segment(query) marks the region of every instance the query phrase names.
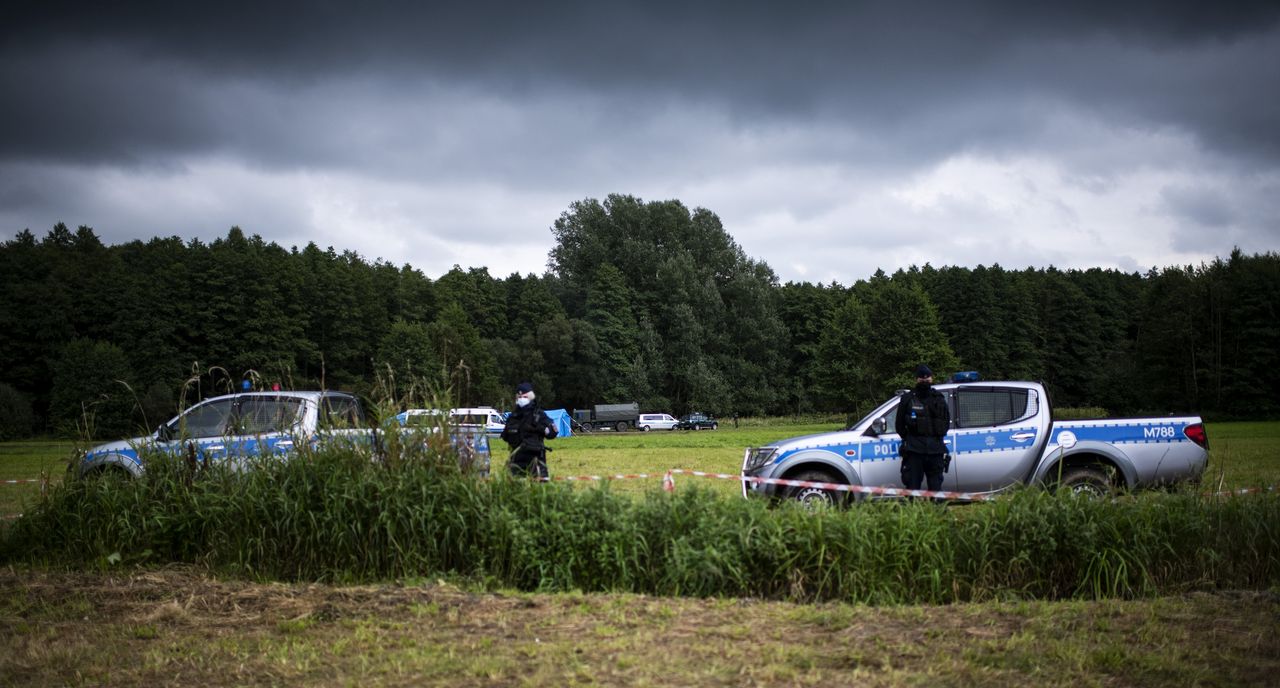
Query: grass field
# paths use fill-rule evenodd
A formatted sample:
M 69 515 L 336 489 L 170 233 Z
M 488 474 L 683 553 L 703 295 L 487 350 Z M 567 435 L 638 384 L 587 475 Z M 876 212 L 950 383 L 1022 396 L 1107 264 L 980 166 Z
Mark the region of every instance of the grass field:
M 259 583 L 215 578 L 200 568 L 134 569 L 109 565 L 98 572 L 64 572 L 17 566 L 0 571 L 0 685 L 235 685 L 256 684 L 361 685 L 974 685 L 1271 685 L 1280 670 L 1280 591 L 1200 593 L 1131 600 L 1073 601 L 996 601 L 977 604 L 879 606 L 651 597 L 631 594 L 529 594 L 443 580 L 399 580 L 371 586 Z M 556 476 L 660 473 L 672 467 L 734 474 L 745 446 L 832 428 L 824 425 L 728 428 L 700 433 L 597 434 L 554 441 L 550 462 Z M 1211 460 L 1205 488 L 1235 489 L 1280 483 L 1280 423 L 1211 424 Z M 36 478 L 43 471 L 60 480 L 70 443 L 0 443 L 0 479 Z M 18 512 L 40 493 L 38 485 L 0 485 L 4 513 Z M 657 479 L 614 482 L 614 492 L 654 489 Z M 736 499 L 735 480 L 700 482 Z
M 717 431 L 625 433 L 603 432 L 550 441 L 549 465 L 554 476 L 605 476 L 644 473 L 659 475 L 673 468 L 732 474 L 739 472 L 745 446 L 761 446 L 777 439 L 836 430 L 837 424 L 781 425 L 752 425 L 736 429 L 723 426 Z M 1203 481 L 1206 489 L 1222 490 L 1280 485 L 1280 422 L 1209 423 L 1211 460 Z M 33 441 L 0 443 L 0 480 L 38 479 L 44 472 L 55 482 L 61 479 L 68 459 L 76 447 L 75 442 Z M 39 494 L 39 484 L 0 485 L 0 515 L 14 515 Z M 676 477 L 680 487 L 696 480 L 704 487 L 731 496 L 741 492 L 737 481 Z M 639 494 L 657 485 L 657 479 L 614 481 L 613 491 Z M 504 459 L 500 442 L 494 441 L 494 464 L 500 467 Z
M 52 482 L 60 482 L 65 472 L 68 460 L 72 456 L 76 446 L 74 442 L 29 440 L 30 441 L 0 442 L 0 517 L 21 513 L 26 505 L 39 496 L 41 486 L 37 483 L 26 482 L 11 484 L 2 481 L 31 481 L 46 477 Z

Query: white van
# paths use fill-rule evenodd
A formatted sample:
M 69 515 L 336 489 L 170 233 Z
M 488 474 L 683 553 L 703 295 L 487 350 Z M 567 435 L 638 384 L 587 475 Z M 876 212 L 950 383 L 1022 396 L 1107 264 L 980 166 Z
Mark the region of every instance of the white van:
M 677 419 L 668 414 L 641 414 L 636 423 L 636 427 L 642 431 L 657 430 L 674 430 L 678 421 Z
M 483 426 L 487 434 L 497 435 L 501 433 L 505 425 L 505 417 L 495 409 L 490 407 L 476 407 L 474 408 L 455 408 L 450 411 L 450 421 L 459 425 L 468 426 Z

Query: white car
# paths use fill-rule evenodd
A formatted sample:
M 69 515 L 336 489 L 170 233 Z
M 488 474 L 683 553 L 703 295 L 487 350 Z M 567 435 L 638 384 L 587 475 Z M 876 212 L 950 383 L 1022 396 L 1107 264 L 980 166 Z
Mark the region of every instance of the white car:
M 643 431 L 656 430 L 674 430 L 679 420 L 668 414 L 663 413 L 661 414 L 641 414 L 636 423 L 637 428 Z

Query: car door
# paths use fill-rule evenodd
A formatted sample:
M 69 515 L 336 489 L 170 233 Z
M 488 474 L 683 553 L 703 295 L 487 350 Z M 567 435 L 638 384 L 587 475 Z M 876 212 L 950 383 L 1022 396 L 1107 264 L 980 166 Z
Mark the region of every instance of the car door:
M 896 428 L 896 412 L 899 404 L 895 401 L 880 411 L 855 449 L 850 450 L 857 457 L 859 477 L 863 485 L 896 488 L 904 487 L 901 477 L 901 458 L 898 453 L 901 442 L 901 437 Z
M 234 397 L 224 397 L 203 402 L 192 407 L 169 423 L 165 435 L 171 439 L 164 442 L 163 448 L 172 453 L 186 452 L 189 448 L 195 452 L 197 458 L 208 460 L 222 459 L 227 455 L 226 432 L 234 410 Z
M 1048 414 L 1041 411 L 1042 400 L 1036 390 L 1023 387 L 992 385 L 965 385 L 951 389 L 952 417 L 952 462 L 950 470 L 944 477 L 944 489 L 972 492 L 983 492 L 1001 489 L 1021 481 L 1038 457 L 1039 449 L 1048 429 Z
M 292 451 L 305 406 L 303 399 L 289 396 L 262 396 L 254 395 L 241 397 L 236 407 L 230 429 L 225 440 L 227 456 L 242 464 L 257 456 L 284 454 Z

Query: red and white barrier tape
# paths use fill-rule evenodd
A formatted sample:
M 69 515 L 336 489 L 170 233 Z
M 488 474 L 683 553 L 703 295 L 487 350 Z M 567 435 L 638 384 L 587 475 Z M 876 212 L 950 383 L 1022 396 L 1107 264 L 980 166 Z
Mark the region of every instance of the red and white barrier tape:
M 912 497 L 944 499 L 960 501 L 991 501 L 996 499 L 997 495 L 980 493 L 941 491 L 917 490 L 873 486 L 851 485 L 839 483 L 803 481 L 798 480 L 751 477 L 733 474 L 713 473 L 680 469 L 672 469 L 664 481 L 664 490 L 674 491 L 674 479 L 670 476 L 679 474 L 718 479 L 729 479 L 764 484 L 772 484 L 793 487 L 808 487 L 825 490 L 885 496 Z
M 851 492 L 885 496 L 938 498 L 965 501 L 993 501 L 999 498 L 1000 494 L 941 491 L 915 490 L 872 486 L 850 485 L 835 483 L 752 477 L 732 474 L 714 473 L 681 469 L 671 469 L 664 480 L 664 489 L 669 492 L 674 490 L 673 474 L 682 474 L 708 478 L 737 480 L 765 484 L 773 484 L 794 487 L 809 487 L 826 490 Z M 1203 493 L 1203 496 L 1228 496 L 1280 491 L 1280 487 L 1273 486 L 1247 488 L 1211 493 Z
M 546 481 L 595 482 L 610 480 L 645 479 L 662 478 L 664 491 L 674 491 L 674 475 L 686 475 L 705 478 L 735 480 L 764 484 L 772 484 L 790 487 L 808 487 L 826 490 L 885 496 L 936 498 L 967 501 L 991 501 L 997 498 L 997 494 L 944 491 L 912 490 L 907 489 L 785 479 L 752 477 L 735 474 L 715 473 L 685 469 L 670 469 L 663 475 L 643 473 L 636 474 L 592 475 L 553 477 L 542 480 Z M 1278 491 L 1280 487 L 1272 486 L 1247 488 L 1207 493 L 1202 496 L 1220 496 L 1239 495 Z M 48 478 L 30 479 L 0 480 L 0 484 L 49 484 Z
M 614 480 L 637 479 L 649 479 L 662 477 L 656 474 L 621 474 L 617 475 L 596 476 L 592 475 L 578 476 L 552 477 L 543 481 L 598 481 Z

